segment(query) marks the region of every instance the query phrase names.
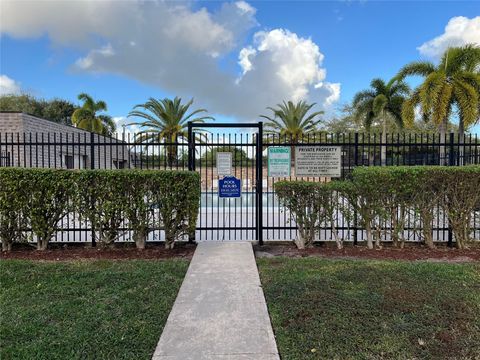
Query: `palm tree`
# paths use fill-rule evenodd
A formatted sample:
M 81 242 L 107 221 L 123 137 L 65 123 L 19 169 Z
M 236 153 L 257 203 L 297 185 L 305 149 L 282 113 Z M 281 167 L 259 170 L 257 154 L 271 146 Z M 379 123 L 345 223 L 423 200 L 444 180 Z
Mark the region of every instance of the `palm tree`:
M 424 81 L 414 91 L 412 95 L 404 104 L 402 111 L 402 116 L 406 124 L 413 124 L 415 117 L 415 108 L 419 107 L 424 118 L 432 122 L 439 127 L 441 142 L 444 143 L 447 126 L 455 108 L 457 109 L 459 121 L 459 137 L 462 142 L 465 129 L 479 121 L 480 109 L 480 47 L 471 44 L 465 46 L 448 48 L 443 55 L 438 65 L 428 62 L 412 62 L 401 69 L 397 76 L 400 80 L 408 76 L 416 75 L 424 77 Z M 445 150 L 442 145 L 440 155 L 444 158 Z
M 289 138 L 291 143 L 292 155 L 292 164 L 294 164 L 295 154 L 295 149 L 294 145 L 298 143 L 306 134 L 315 134 L 318 130 L 318 126 L 322 120 L 318 118 L 318 116 L 324 114 L 324 111 L 318 111 L 308 114 L 308 112 L 317 104 L 315 103 L 309 104 L 302 100 L 295 103 L 291 101 L 285 102 L 284 100 L 282 104 L 277 104 L 276 108 L 270 107 L 266 107 L 273 112 L 273 117 L 262 115 L 259 116 L 268 120 L 265 124 L 265 133 L 276 134 Z
M 107 115 L 97 115 L 98 112 L 105 111 L 107 110 L 107 106 L 105 102 L 101 100 L 100 101 L 96 101 L 89 95 L 85 93 L 78 94 L 78 99 L 84 102 L 82 106 L 74 111 L 72 115 L 72 122 L 76 127 L 101 134 L 106 135 L 111 135 L 115 130 L 115 124 L 111 117 Z
M 142 122 L 128 125 L 138 125 L 144 129 L 136 135 L 138 141 L 147 145 L 162 140 L 168 143 L 173 144 L 179 139 L 185 140 L 188 138 L 187 129 L 189 121 L 202 123 L 206 120 L 215 120 L 210 116 L 195 116 L 208 110 L 204 109 L 198 109 L 186 115 L 188 110 L 193 102 L 193 98 L 187 104 L 182 104 L 182 99 L 177 97 L 173 100 L 167 98 L 158 100 L 150 97 L 147 103 L 136 105 L 127 117 L 138 117 L 146 120 Z M 172 166 L 177 156 L 177 145 L 170 145 L 167 148 L 167 156 L 168 166 Z
M 391 80 L 387 83 L 383 80 L 377 78 L 372 80 L 370 85 L 371 89 L 365 90 L 357 93 L 352 102 L 354 118 L 363 124 L 368 131 L 370 129 L 375 120 L 380 120 L 382 124 L 382 135 L 381 140 L 382 144 L 386 144 L 387 123 L 389 119 L 393 120 L 399 129 L 403 129 L 402 112 L 402 105 L 410 91 L 409 87 L 406 83 L 395 78 Z M 382 166 L 386 165 L 386 146 L 381 145 L 381 158 Z
M 266 128 L 265 133 L 272 133 L 290 137 L 293 143 L 297 143 L 304 135 L 318 131 L 317 125 L 322 121 L 316 117 L 325 113 L 321 111 L 314 112 L 307 116 L 307 114 L 316 103 L 308 104 L 304 101 L 298 101 L 296 104 L 291 101 L 285 102 L 284 100 L 282 104 L 277 104 L 277 108 L 268 107 L 273 113 L 273 117 L 265 115 L 259 115 L 263 118 L 267 119 L 268 121 L 265 125 Z

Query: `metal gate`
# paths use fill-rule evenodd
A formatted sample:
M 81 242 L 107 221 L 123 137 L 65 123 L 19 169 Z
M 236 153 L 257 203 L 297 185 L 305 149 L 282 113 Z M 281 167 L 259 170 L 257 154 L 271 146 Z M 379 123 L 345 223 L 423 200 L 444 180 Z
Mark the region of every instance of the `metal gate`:
M 199 172 L 201 179 L 201 203 L 197 226 L 197 240 L 258 240 L 261 245 L 263 242 L 263 218 L 262 213 L 263 205 L 262 182 L 262 149 L 263 127 L 262 122 L 239 124 L 218 123 L 212 124 L 189 122 L 188 127 L 188 170 Z M 221 177 L 217 175 L 216 152 L 232 152 L 232 175 L 240 179 L 241 193 L 240 198 L 219 198 L 218 193 L 219 181 Z M 222 129 L 223 133 L 212 133 L 211 129 Z M 251 130 L 246 132 L 233 132 L 229 129 Z

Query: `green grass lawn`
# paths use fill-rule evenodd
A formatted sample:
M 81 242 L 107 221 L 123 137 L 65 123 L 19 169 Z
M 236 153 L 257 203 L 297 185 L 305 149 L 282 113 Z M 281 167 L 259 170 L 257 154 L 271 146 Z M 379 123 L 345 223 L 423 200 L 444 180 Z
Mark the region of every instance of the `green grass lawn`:
M 282 359 L 480 359 L 480 264 L 450 264 L 442 263 L 356 260 L 330 260 L 315 258 L 274 258 L 257 260 L 267 302 Z
M 188 262 L 184 260 L 171 260 L 157 261 L 135 260 L 113 261 L 109 260 L 64 262 L 60 263 L 11 260 L 3 260 L 0 265 L 1 292 L 0 297 L 1 318 L 0 323 L 0 356 L 1 360 L 12 359 L 150 359 L 157 343 L 188 266 Z

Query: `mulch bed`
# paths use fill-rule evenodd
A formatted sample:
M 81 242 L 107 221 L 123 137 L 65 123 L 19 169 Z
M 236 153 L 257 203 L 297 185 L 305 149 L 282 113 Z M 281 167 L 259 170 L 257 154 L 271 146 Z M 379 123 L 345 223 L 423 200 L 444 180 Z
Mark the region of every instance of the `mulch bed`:
M 43 260 L 52 261 L 59 261 L 83 259 L 109 259 L 113 260 L 134 259 L 163 259 L 178 258 L 191 259 L 196 247 L 194 244 L 176 244 L 174 250 L 169 250 L 165 249 L 163 244 L 148 244 L 144 250 L 138 250 L 132 246 L 124 246 L 118 245 L 114 248 L 101 249 L 96 247 L 94 248 L 80 244 L 73 244 L 71 245 L 58 246 L 52 245 L 52 248 L 44 251 L 38 251 L 33 248 L 20 248 L 14 249 L 10 252 L 1 252 L 0 259 L 7 259 Z
M 253 247 L 257 257 L 274 257 L 278 256 L 295 257 L 319 257 L 345 259 L 381 259 L 414 261 L 419 260 L 454 262 L 467 262 L 480 261 L 480 247 L 464 250 L 454 249 L 439 245 L 436 249 L 431 249 L 421 246 L 409 246 L 403 249 L 388 247 L 378 250 L 370 250 L 362 246 L 346 245 L 344 249 L 338 250 L 333 246 L 317 245 L 310 249 L 300 250 L 293 244 L 268 244 L 261 247 L 257 245 Z M 0 259 L 17 259 L 59 261 L 82 259 L 110 259 L 114 260 L 129 259 L 159 259 L 180 258 L 191 259 L 196 248 L 195 244 L 178 243 L 173 250 L 166 250 L 163 244 L 150 244 L 143 250 L 138 250 L 130 245 L 117 245 L 113 248 L 102 249 L 89 247 L 83 244 L 59 245 L 52 244 L 50 249 L 43 251 L 37 251 L 31 247 L 21 247 L 8 252 L 0 252 Z
M 319 257 L 345 259 L 375 259 L 404 260 L 411 261 L 422 260 L 433 261 L 456 262 L 467 262 L 480 261 L 480 247 L 477 246 L 471 249 L 465 250 L 460 250 L 440 245 L 435 249 L 429 249 L 420 245 L 406 247 L 402 249 L 386 247 L 380 250 L 370 250 L 363 246 L 358 246 L 346 245 L 344 249 L 339 250 L 332 246 L 325 246 L 317 245 L 312 248 L 300 250 L 293 244 L 287 245 L 271 244 L 273 245 L 255 246 L 255 252 L 257 257 L 274 257 L 278 256 L 295 257 Z

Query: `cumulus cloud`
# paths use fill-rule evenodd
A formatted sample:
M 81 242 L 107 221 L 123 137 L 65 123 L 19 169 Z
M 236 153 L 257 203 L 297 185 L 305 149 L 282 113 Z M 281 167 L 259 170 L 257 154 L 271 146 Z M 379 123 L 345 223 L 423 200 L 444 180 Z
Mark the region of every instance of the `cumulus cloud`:
M 0 95 L 16 94 L 20 93 L 21 88 L 19 83 L 12 79 L 6 75 L 0 75 Z
M 420 53 L 425 56 L 436 59 L 440 58 L 447 48 L 453 46 L 461 46 L 470 43 L 480 44 L 480 15 L 471 19 L 462 16 L 458 16 L 450 19 L 447 25 L 446 25 L 444 33 L 431 40 L 426 42 L 417 48 Z
M 196 105 L 208 108 L 212 112 L 247 120 L 258 120 L 258 115 L 265 112 L 265 107 L 286 100 L 304 99 L 317 102 L 321 107 L 329 107 L 339 98 L 340 84 L 326 82 L 326 70 L 322 66 L 324 56 L 317 45 L 310 39 L 300 37 L 294 33 L 283 29 L 256 32 L 251 43 L 247 42 L 247 34 L 258 25 L 255 15 L 257 10 L 244 0 L 222 3 L 215 12 L 203 8 L 194 8 L 191 2 L 136 1 L 11 1 L 2 1 L 2 21 L 0 25 L 1 32 L 16 37 L 31 37 L 47 35 L 55 45 L 75 46 L 85 53 L 72 65 L 77 71 L 120 74 L 147 84 L 155 85 L 172 94 L 184 97 L 195 97 Z M 240 69 L 236 72 L 219 65 L 233 56 L 238 58 Z
M 284 29 L 275 29 L 267 32 L 262 30 L 254 35 L 254 46 L 243 48 L 240 52 L 239 61 L 243 74 L 237 82 L 241 89 L 255 94 L 259 109 L 266 104 L 274 104 L 284 99 L 296 101 L 302 99 L 318 102 L 320 106 L 327 107 L 339 98 L 341 85 L 324 82 L 326 75 L 326 70 L 321 67 L 324 56 L 320 51 L 318 46 L 311 40 L 300 37 L 296 34 Z

